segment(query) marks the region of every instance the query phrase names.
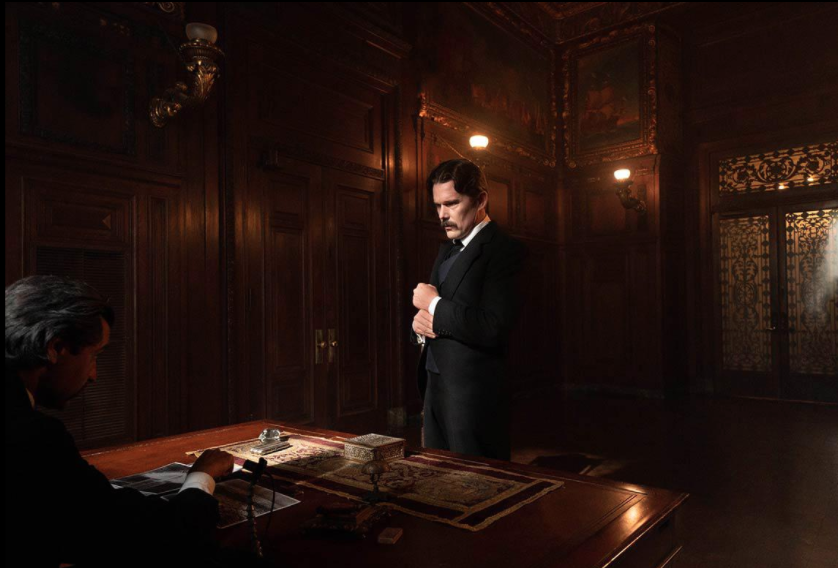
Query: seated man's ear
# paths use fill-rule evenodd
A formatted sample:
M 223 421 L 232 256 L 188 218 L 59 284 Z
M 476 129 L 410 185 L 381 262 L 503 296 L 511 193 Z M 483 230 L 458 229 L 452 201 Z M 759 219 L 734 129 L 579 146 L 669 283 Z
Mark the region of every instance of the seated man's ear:
M 58 362 L 59 355 L 62 355 L 67 349 L 67 344 L 59 337 L 55 337 L 49 341 L 47 345 L 47 357 L 50 363 L 54 364 Z

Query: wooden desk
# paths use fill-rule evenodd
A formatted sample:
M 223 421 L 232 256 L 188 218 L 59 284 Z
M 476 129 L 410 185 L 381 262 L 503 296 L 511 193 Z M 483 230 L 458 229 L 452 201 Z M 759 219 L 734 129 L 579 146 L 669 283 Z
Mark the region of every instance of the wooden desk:
M 673 567 L 680 548 L 676 529 L 678 509 L 687 498 L 686 494 L 632 485 L 496 460 L 480 459 L 494 467 L 563 480 L 565 485 L 476 533 L 394 511 L 389 525 L 404 528 L 404 534 L 395 545 L 379 545 L 375 538 L 379 529 L 364 541 L 338 542 L 303 537 L 299 528 L 302 522 L 313 517 L 317 506 L 326 502 L 340 501 L 339 497 L 308 488 L 296 496 L 302 503 L 274 513 L 263 547 L 266 557 L 277 560 L 277 565 L 292 568 L 322 566 L 464 567 L 469 566 L 490 567 L 635 568 Z M 85 453 L 86 459 L 110 478 L 146 471 L 174 461 L 191 461 L 184 452 L 254 438 L 264 429 L 277 423 L 259 421 Z M 240 525 L 218 533 L 224 545 L 239 546 L 247 542 L 246 525 Z M 280 428 L 328 438 L 346 438 L 354 435 L 307 427 L 301 428 L 277 424 Z M 428 454 L 457 455 L 437 450 L 421 450 Z M 259 519 L 260 536 L 268 516 Z

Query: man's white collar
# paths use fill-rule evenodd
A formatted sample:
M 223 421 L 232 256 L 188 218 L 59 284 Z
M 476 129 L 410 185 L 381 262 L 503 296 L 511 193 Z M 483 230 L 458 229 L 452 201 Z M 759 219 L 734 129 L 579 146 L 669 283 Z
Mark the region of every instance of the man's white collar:
M 481 222 L 474 227 L 473 228 L 468 236 L 460 241 L 464 248 L 472 241 L 479 231 L 483 229 L 491 220 L 488 215 L 487 215 L 482 222 Z

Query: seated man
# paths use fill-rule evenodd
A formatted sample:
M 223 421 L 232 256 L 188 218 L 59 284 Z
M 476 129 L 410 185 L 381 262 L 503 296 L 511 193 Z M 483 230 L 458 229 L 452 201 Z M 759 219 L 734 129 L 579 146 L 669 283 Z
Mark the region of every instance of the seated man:
M 112 488 L 106 477 L 83 459 L 62 422 L 35 410 L 35 405 L 60 409 L 89 383 L 96 380 L 97 357 L 108 344 L 115 313 L 96 290 L 83 283 L 50 276 L 33 276 L 19 280 L 5 289 L 6 466 L 5 470 L 6 554 L 8 566 L 57 566 L 68 563 L 80 566 L 177 565 L 206 565 L 213 552 L 213 532 L 218 516 L 218 503 L 212 495 L 216 478 L 232 471 L 233 457 L 217 450 L 205 452 L 193 465 L 179 493 L 168 501 L 132 490 Z

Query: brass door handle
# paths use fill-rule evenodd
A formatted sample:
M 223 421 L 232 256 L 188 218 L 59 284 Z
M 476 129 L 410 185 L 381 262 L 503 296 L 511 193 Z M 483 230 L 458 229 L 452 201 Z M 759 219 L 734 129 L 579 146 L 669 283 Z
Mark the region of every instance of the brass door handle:
M 315 364 L 320 364 L 324 362 L 323 357 L 323 351 L 327 346 L 327 342 L 325 341 L 324 334 L 322 329 L 316 329 L 315 332 Z
M 330 347 L 328 353 L 328 362 L 333 363 L 336 357 L 338 344 L 337 338 L 336 329 L 329 329 L 328 332 L 329 345 Z

